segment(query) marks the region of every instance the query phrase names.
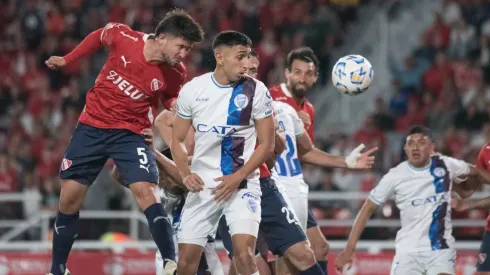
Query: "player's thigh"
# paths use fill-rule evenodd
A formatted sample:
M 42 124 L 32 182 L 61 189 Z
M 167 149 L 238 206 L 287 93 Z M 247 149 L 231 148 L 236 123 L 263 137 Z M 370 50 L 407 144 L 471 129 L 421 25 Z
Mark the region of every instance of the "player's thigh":
M 442 250 L 431 251 L 429 256 L 425 258 L 426 262 L 426 275 L 438 275 L 442 274 L 447 275 L 456 275 L 456 251 L 452 249 L 444 249 Z
M 485 275 L 490 275 L 490 259 L 487 257 L 490 256 L 490 232 L 486 232 L 483 236 L 478 255 L 477 267 L 477 271 L 481 273 L 478 274 Z
M 159 174 L 155 154 L 151 147 L 146 143 L 143 136 L 138 134 L 133 133 L 127 130 L 115 130 L 111 140 L 107 149 L 109 157 L 113 159 L 118 169 L 124 186 L 129 187 L 132 183 L 141 182 L 148 182 L 153 184 L 157 184 L 159 180 Z
M 262 184 L 262 190 L 263 194 L 262 201 L 262 219 L 260 229 L 264 234 L 270 251 L 276 255 L 283 255 L 292 245 L 306 241 L 306 236 L 298 221 L 294 212 L 289 206 L 280 192 L 273 186 Z
M 225 216 L 221 216 L 218 227 L 218 232 L 221 238 L 224 247 L 227 253 L 230 260 L 232 259 L 232 243 L 231 234 L 230 234 L 228 225 L 227 225 Z
M 406 274 L 415 275 L 425 275 L 425 271 L 424 269 L 414 256 L 410 254 L 398 254 L 394 257 L 390 271 L 390 275 L 408 275 Z
M 62 181 L 66 181 L 70 180 L 89 186 L 94 182 L 108 158 L 106 150 L 107 149 L 106 145 L 107 133 L 102 129 L 96 128 L 79 122 L 73 133 L 69 144 L 66 150 L 60 167 L 59 176 Z
M 188 194 L 182 211 L 180 223 L 177 230 L 177 237 L 179 244 L 194 244 L 203 247 L 205 246 L 208 240 L 208 236 L 213 236 L 216 230 L 216 226 L 223 211 L 223 205 L 219 204 L 215 201 L 210 189 L 206 189 L 200 192 Z

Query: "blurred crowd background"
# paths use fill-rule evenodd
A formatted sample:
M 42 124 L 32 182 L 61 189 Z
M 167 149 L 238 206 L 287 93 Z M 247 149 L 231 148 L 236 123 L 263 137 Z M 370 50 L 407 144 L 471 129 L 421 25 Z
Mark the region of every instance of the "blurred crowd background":
M 50 71 L 43 64 L 50 55 L 64 55 L 76 46 L 86 35 L 110 22 L 122 22 L 137 30 L 149 33 L 168 10 L 174 7 L 185 8 L 204 28 L 207 39 L 193 50 L 186 61 L 190 78 L 214 69 L 214 59 L 210 47 L 212 37 L 221 30 L 232 29 L 242 31 L 251 37 L 260 56 L 259 78 L 270 87 L 284 82 L 284 57 L 291 49 L 302 46 L 311 46 L 320 58 L 319 79 L 315 92 L 324 92 L 323 87 L 329 84 L 332 51 L 344 43 L 343 35 L 358 18 L 358 9 L 374 1 L 364 0 L 215 0 L 144 0 L 140 1 L 68 0 L 0 0 L 0 11 L 0 160 L 0 192 L 22 192 L 33 199 L 24 204 L 11 202 L 0 204 L 0 216 L 4 219 L 23 219 L 38 214 L 40 209 L 56 211 L 60 189 L 58 171 L 63 154 L 84 103 L 85 94 L 91 88 L 106 57 L 106 52 L 101 50 L 89 58 L 63 71 Z M 377 76 L 392 79 L 391 96 L 375 99 L 372 113 L 367 113 L 362 127 L 352 133 L 325 129 L 324 134 L 316 136 L 316 145 L 333 154 L 347 155 L 358 143 L 379 147 L 377 166 L 371 172 L 353 172 L 342 169 L 322 169 L 305 165 L 305 178 L 312 191 L 320 191 L 343 192 L 368 192 L 388 169 L 403 160 L 403 133 L 413 124 L 424 124 L 431 127 L 437 140 L 437 151 L 474 163 L 479 149 L 490 140 L 490 0 L 448 0 L 443 2 L 431 25 L 427 26 L 419 45 L 400 65 L 389 61 L 392 76 Z M 132 201 L 126 190 L 111 180 L 110 174 L 113 164 L 109 161 L 90 191 L 84 204 L 84 210 L 111 210 L 130 209 Z M 311 202 L 318 219 L 353 219 L 363 201 L 328 200 Z M 109 231 L 128 232 L 128 221 L 121 220 L 108 222 L 82 220 L 80 239 L 94 239 Z M 458 228 L 454 232 L 458 238 L 479 239 L 483 228 Z M 324 227 L 324 233 L 331 239 L 344 239 L 349 228 Z M 375 215 L 387 219 L 397 218 L 398 213 L 392 203 L 388 203 Z M 393 238 L 392 229 L 377 228 L 366 231 L 366 237 Z M 484 220 L 486 212 L 476 210 L 456 216 Z M 22 239 L 34 239 L 39 237 L 37 232 L 22 235 Z M 321 110 L 317 110 L 317 117 L 322 115 Z

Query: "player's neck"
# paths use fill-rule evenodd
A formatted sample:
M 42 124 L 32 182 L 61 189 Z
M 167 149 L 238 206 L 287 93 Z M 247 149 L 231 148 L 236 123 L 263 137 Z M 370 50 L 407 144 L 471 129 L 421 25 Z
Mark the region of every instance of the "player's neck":
M 230 81 L 226 76 L 222 69 L 218 68 L 217 67 L 213 73 L 213 77 L 216 82 L 220 85 L 226 86 L 227 85 L 231 85 L 235 83 L 235 81 Z
M 143 54 L 146 61 L 150 63 L 156 64 L 160 64 L 166 62 L 163 58 L 161 54 L 159 53 L 158 48 L 157 42 L 153 39 L 149 39 L 145 41 L 145 44 L 143 50 Z

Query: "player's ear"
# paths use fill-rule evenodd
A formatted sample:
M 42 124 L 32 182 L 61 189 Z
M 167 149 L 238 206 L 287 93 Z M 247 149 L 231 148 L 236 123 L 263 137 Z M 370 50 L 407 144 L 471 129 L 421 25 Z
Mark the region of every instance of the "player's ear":
M 223 57 L 222 53 L 219 49 L 215 49 L 214 51 L 214 55 L 216 60 L 216 63 L 219 65 L 223 65 Z
M 289 79 L 290 72 L 288 68 L 286 68 L 285 71 L 285 78 L 288 79 Z

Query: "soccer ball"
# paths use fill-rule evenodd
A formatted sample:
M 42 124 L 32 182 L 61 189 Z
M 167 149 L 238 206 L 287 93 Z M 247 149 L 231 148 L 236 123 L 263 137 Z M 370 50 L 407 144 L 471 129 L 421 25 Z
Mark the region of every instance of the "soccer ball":
M 348 55 L 339 59 L 334 66 L 332 72 L 332 82 L 339 92 L 349 95 L 354 96 L 362 93 L 368 89 L 373 79 L 373 69 L 369 61 L 361 55 Z

